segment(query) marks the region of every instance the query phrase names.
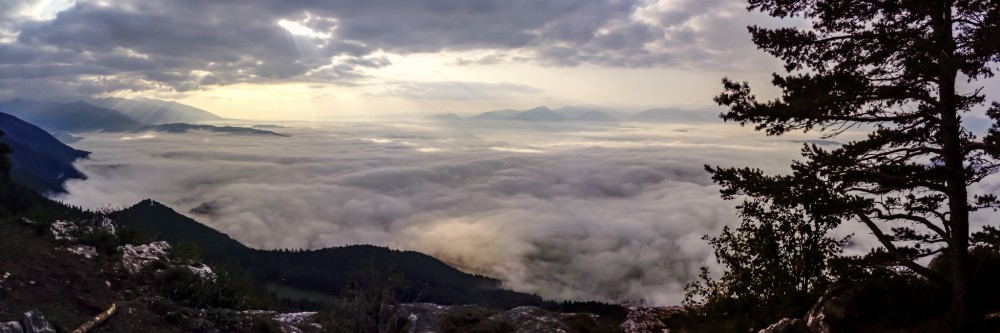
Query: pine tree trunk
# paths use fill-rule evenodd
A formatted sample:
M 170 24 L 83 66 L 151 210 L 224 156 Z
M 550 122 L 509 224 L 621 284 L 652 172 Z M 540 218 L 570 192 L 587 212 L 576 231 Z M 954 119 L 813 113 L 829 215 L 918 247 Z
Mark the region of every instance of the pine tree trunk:
M 968 196 L 965 182 L 963 154 L 959 139 L 959 130 L 960 126 L 953 98 L 955 77 L 942 77 L 941 93 L 942 121 L 941 133 L 944 152 L 944 165 L 947 176 L 948 201 L 950 217 L 951 239 L 948 252 L 951 258 L 951 270 L 950 274 L 951 290 L 951 301 L 948 315 L 951 328 L 956 332 L 968 332 L 970 321 L 968 302 L 969 266 L 969 215 Z
M 956 100 L 956 79 L 958 72 L 954 59 L 956 46 L 953 33 L 952 0 L 940 0 L 935 2 L 938 10 L 934 18 L 936 39 L 941 51 L 938 60 L 939 74 L 939 84 L 940 138 L 943 150 L 943 159 L 946 178 L 946 188 L 948 192 L 948 205 L 950 216 L 951 240 L 948 253 L 951 258 L 951 298 L 947 315 L 950 330 L 957 333 L 970 331 L 972 326 L 968 298 L 969 272 L 969 210 L 964 161 L 964 153 L 961 144 L 961 126 L 958 114 L 958 104 Z

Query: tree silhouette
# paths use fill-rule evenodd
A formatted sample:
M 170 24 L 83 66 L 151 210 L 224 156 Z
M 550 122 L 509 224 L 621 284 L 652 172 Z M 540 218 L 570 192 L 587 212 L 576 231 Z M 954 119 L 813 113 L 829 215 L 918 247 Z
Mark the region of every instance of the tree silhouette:
M 732 199 L 739 193 L 749 197 L 737 207 L 743 223 L 734 229 L 725 227 L 719 236 L 707 238 L 714 249 L 716 260 L 727 269 L 722 277 L 716 280 L 711 277 L 707 268 L 703 268 L 700 279 L 687 286 L 686 305 L 699 305 L 701 313 L 714 316 L 702 321 L 699 326 L 714 325 L 723 327 L 702 327 L 709 330 L 742 331 L 755 331 L 782 318 L 801 316 L 840 274 L 834 259 L 841 252 L 846 240 L 829 237 L 827 233 L 840 223 L 840 217 L 827 213 L 826 203 L 831 191 L 817 182 L 802 182 L 796 176 L 766 177 L 758 171 L 746 169 L 727 170 L 711 169 L 724 187 L 723 198 Z M 753 174 L 755 186 L 737 191 L 738 184 L 727 183 L 737 174 L 745 180 Z
M 815 131 L 830 139 L 852 129 L 869 131 L 866 137 L 829 150 L 808 144 L 802 149 L 803 160 L 793 163 L 791 176 L 769 176 L 754 168 L 708 168 L 724 189 L 723 196 L 745 196 L 750 204 L 760 199 L 796 203 L 810 215 L 859 222 L 867 227 L 882 245 L 872 256 L 886 258 L 889 264 L 911 271 L 950 291 L 949 324 L 957 332 L 967 331 L 975 318 L 969 306 L 969 280 L 970 212 L 999 206 L 997 197 L 988 193 L 970 193 L 969 187 L 998 171 L 1000 154 L 1000 104 L 995 103 L 986 111 L 994 126 L 982 136 L 962 126 L 962 115 L 987 102 L 980 86 L 983 79 L 992 78 L 1000 53 L 1000 2 L 987 0 L 907 0 L 903 1 L 857 0 L 750 0 L 748 9 L 780 18 L 798 17 L 809 21 L 809 27 L 768 29 L 753 25 L 748 28 L 757 47 L 784 61 L 785 75 L 774 74 L 772 82 L 783 94 L 774 100 L 758 101 L 747 83 L 723 79 L 725 91 L 714 99 L 730 109 L 721 118 L 773 135 L 799 131 Z M 949 272 L 942 274 L 918 263 L 919 259 L 941 253 L 951 261 Z M 789 190 L 774 190 L 780 183 Z

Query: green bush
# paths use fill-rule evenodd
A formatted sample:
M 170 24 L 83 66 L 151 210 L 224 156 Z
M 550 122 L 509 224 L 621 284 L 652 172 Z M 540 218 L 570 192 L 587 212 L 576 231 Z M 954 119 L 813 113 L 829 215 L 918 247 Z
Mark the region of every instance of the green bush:
M 194 242 L 185 240 L 173 245 L 170 252 L 171 259 L 176 262 L 184 264 L 191 264 L 199 262 L 202 260 L 202 249 Z
M 116 235 L 100 228 L 87 228 L 79 233 L 78 238 L 79 243 L 87 245 L 94 246 L 99 254 L 110 256 L 121 254 L 118 248 L 121 244 Z
M 399 311 L 400 307 L 399 298 L 404 292 L 404 283 L 405 279 L 402 274 L 395 274 L 388 276 L 381 274 L 376 269 L 367 269 L 357 273 L 355 278 L 341 294 L 341 298 L 331 304 L 327 310 L 319 313 L 317 320 L 327 332 L 340 333 L 399 333 L 406 332 L 407 321 Z
M 196 308 L 227 308 L 237 310 L 264 309 L 272 308 L 275 304 L 274 297 L 264 289 L 258 286 L 247 276 L 241 272 L 228 267 L 214 267 L 215 278 L 202 278 L 185 267 L 172 267 L 163 272 L 159 277 L 158 290 L 172 301 L 185 306 Z

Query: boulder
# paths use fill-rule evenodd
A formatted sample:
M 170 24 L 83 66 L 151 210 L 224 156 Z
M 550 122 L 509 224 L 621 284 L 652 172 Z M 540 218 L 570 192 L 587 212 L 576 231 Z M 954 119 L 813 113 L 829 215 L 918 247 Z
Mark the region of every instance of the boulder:
M 96 257 L 98 254 L 96 249 L 94 246 L 82 245 L 73 245 L 75 246 L 70 246 L 66 248 L 66 250 L 77 255 L 79 255 L 89 259 Z
M 23 333 L 24 329 L 20 323 L 15 321 L 11 321 L 13 322 L 0 323 L 0 333 Z
M 440 323 L 448 314 L 451 310 L 451 307 L 428 303 L 407 303 L 401 305 L 400 312 L 400 316 L 406 318 L 409 322 L 409 332 L 413 333 L 440 332 Z
M 126 245 L 119 247 L 122 253 L 122 264 L 130 273 L 137 273 L 150 264 L 159 260 L 165 260 L 169 254 L 170 245 L 164 241 L 157 241 L 148 244 L 136 246 L 130 245 Z
M 278 322 L 281 328 L 284 333 L 302 333 L 303 331 L 298 326 L 302 325 L 306 322 L 313 319 L 317 314 L 317 312 L 298 312 L 296 313 L 282 313 L 273 318 L 274 320 Z
M 187 265 L 186 268 L 203 279 L 213 280 L 217 277 L 213 270 L 209 266 L 202 263 L 198 263 L 194 265 Z
M 37 310 L 32 310 L 24 314 L 21 321 L 25 333 L 56 333 L 56 331 L 52 325 L 47 321 L 42 313 Z
M 52 233 L 55 240 L 67 240 L 72 241 L 76 240 L 76 236 L 78 232 L 78 227 L 72 222 L 63 220 L 59 220 L 52 223 L 50 227 Z
M 544 332 L 561 333 L 565 333 L 570 331 L 568 327 L 560 321 L 558 317 L 552 313 L 540 308 L 532 306 L 521 306 L 492 316 L 490 319 L 509 322 L 514 324 L 516 333 Z
M 663 323 L 672 317 L 684 312 L 684 308 L 680 306 L 670 306 L 668 307 L 630 307 L 625 320 L 621 325 L 622 332 L 627 333 L 669 332 L 669 328 Z

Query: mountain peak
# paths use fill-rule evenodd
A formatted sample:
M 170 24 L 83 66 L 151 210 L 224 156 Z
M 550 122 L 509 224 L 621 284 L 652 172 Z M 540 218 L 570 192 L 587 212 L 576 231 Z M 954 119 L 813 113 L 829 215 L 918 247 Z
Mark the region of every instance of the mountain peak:
M 610 122 L 617 121 L 617 119 L 603 112 L 596 110 L 591 110 L 573 118 L 574 120 L 583 121 L 595 121 Z
M 558 113 L 544 106 L 540 106 L 526 111 L 516 115 L 515 118 L 519 120 L 534 121 L 557 121 L 566 120 L 569 118 L 566 116 Z

